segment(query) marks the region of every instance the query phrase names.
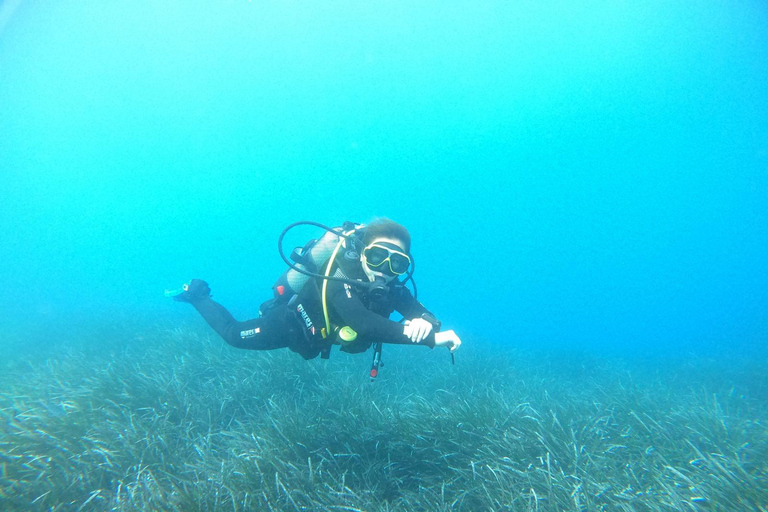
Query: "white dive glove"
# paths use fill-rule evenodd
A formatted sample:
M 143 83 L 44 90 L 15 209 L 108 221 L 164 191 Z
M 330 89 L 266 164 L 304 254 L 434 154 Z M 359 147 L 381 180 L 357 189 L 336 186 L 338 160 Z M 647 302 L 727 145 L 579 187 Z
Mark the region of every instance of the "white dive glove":
M 406 321 L 404 327 L 404 335 L 410 338 L 413 343 L 418 343 L 427 337 L 433 329 L 433 324 L 422 318 L 416 318 L 412 320 Z
M 451 352 L 455 352 L 460 346 L 462 342 L 460 338 L 456 334 L 453 330 L 444 331 L 435 333 L 435 346 L 445 346 L 449 347 Z

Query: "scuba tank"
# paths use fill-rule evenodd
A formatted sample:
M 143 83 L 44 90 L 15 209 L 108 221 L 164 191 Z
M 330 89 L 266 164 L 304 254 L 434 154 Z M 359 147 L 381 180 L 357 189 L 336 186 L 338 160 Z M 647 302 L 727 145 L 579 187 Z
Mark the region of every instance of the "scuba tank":
M 354 342 L 357 338 L 357 334 L 350 326 L 331 326 L 326 297 L 327 282 L 331 280 L 342 281 L 349 284 L 369 288 L 370 283 L 329 275 L 340 252 L 344 249 L 344 258 L 358 260 L 364 225 L 346 221 L 342 227 L 330 228 L 314 222 L 302 221 L 288 226 L 280 236 L 279 249 L 281 256 L 290 267 L 278 279 L 273 286 L 274 298 L 265 305 L 269 307 L 286 302 L 290 308 L 296 308 L 302 319 L 309 330 L 311 338 L 315 339 L 318 332 L 312 319 L 322 313 L 324 324 L 318 331 L 323 340 L 334 334 L 334 342 L 342 345 Z M 282 249 L 282 241 L 285 234 L 294 226 L 305 224 L 322 227 L 327 232 L 318 240 L 311 240 L 305 244 L 303 248 L 294 248 L 288 261 Z M 306 295 L 305 288 L 311 285 L 321 295 L 322 312 L 308 311 L 299 300 Z M 311 278 L 321 279 L 322 283 L 319 287 L 317 281 L 310 283 Z M 321 355 L 328 358 L 328 349 Z
M 346 223 L 344 227 L 327 231 L 319 240 L 314 239 L 307 242 L 303 248 L 295 248 L 292 252 L 290 258 L 294 263 L 279 277 L 273 287 L 274 294 L 277 299 L 284 297 L 289 300 L 295 295 L 300 294 L 309 280 L 313 277 L 326 277 L 321 275 L 338 246 L 348 240 L 343 240 L 339 233 L 355 232 L 363 228 L 362 224 Z

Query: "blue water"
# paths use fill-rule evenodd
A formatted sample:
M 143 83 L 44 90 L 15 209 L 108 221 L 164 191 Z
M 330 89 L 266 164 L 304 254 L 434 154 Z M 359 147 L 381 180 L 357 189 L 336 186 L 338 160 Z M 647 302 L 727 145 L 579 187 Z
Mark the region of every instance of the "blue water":
M 768 331 L 768 8 L 764 2 L 643 2 L 639 3 L 509 2 L 226 2 L 20 2 L 0 2 L 0 322 L 7 346 L 55 345 L 63 333 L 92 322 L 143 315 L 181 321 L 196 320 L 191 309 L 168 301 L 161 293 L 193 277 L 207 279 L 217 299 L 241 318 L 252 316 L 284 266 L 275 249 L 283 226 L 304 218 L 335 225 L 387 215 L 412 231 L 420 299 L 469 343 L 501 347 L 539 347 L 650 354 L 765 350 Z M 297 233 L 296 245 L 317 232 Z

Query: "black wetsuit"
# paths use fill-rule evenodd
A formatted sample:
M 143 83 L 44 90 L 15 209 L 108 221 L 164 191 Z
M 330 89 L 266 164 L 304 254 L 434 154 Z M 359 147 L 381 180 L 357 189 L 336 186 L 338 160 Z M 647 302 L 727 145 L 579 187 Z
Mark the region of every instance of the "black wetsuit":
M 312 277 L 295 298 L 280 296 L 266 302 L 262 307 L 258 318 L 241 322 L 237 321 L 223 306 L 206 297 L 191 302 L 211 327 L 229 344 L 238 348 L 257 350 L 268 350 L 286 347 L 300 354 L 306 359 L 311 359 L 328 350 L 336 338 L 334 333 L 324 339 L 320 331 L 325 327 L 321 296 L 322 279 Z M 390 283 L 384 296 L 374 299 L 364 288 L 337 281 L 327 280 L 327 303 L 329 316 L 332 327 L 350 326 L 358 335 L 353 342 L 340 346 L 342 351 L 353 353 L 365 351 L 374 343 L 414 344 L 403 332 L 403 324 L 388 319 L 395 310 L 409 320 L 430 312 L 417 301 L 406 287 L 397 280 Z M 334 276 L 368 282 L 359 260 L 349 261 L 339 258 L 339 264 L 334 264 Z M 418 344 L 432 348 L 435 344 L 434 331 Z

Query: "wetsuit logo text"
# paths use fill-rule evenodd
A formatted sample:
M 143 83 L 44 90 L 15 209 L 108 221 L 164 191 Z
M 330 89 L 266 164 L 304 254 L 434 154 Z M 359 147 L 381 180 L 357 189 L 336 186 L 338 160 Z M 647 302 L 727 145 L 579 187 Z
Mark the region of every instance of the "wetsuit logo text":
M 305 310 L 302 304 L 298 304 L 297 310 L 301 315 L 302 319 L 303 319 L 308 330 L 314 335 L 316 331 L 311 320 Z

